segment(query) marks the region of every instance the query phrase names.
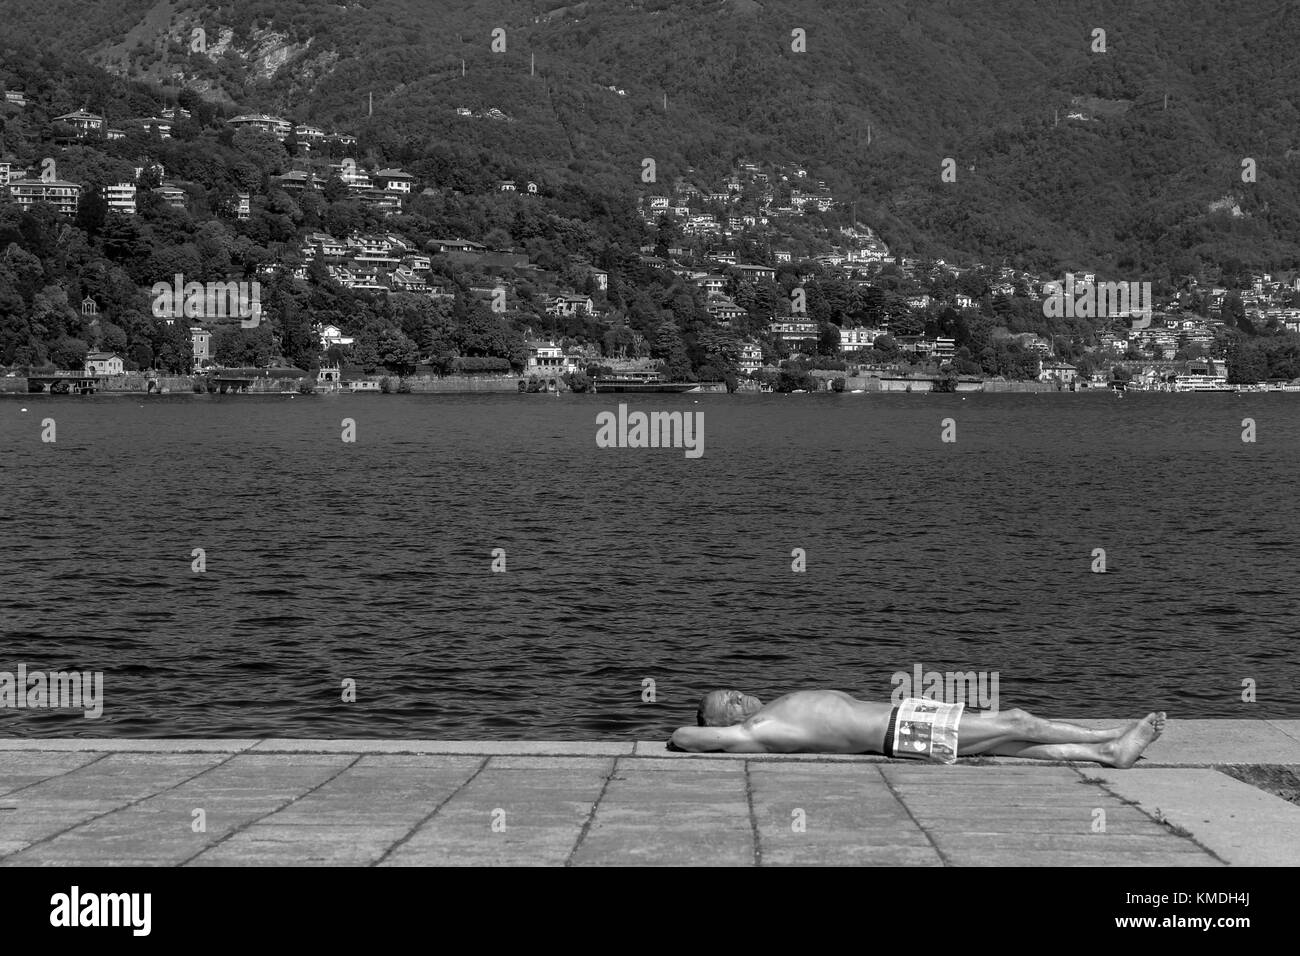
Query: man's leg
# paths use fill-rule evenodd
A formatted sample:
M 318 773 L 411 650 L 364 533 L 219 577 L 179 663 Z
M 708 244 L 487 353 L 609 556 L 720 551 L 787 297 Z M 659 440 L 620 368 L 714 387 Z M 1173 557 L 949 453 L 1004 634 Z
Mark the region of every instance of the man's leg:
M 1124 769 L 1131 767 L 1142 753 L 1163 731 L 1166 721 L 1165 712 L 1151 713 L 1117 739 L 1093 743 L 1041 743 L 1015 740 L 1003 742 L 980 751 L 984 754 L 1046 760 L 1084 760 Z
M 1083 744 L 1102 743 L 1118 739 L 1133 728 L 1135 721 L 1121 727 L 1094 730 L 1067 722 L 1046 720 L 1018 708 L 992 713 L 963 712 L 959 728 L 959 755 L 973 755 L 990 752 L 991 748 L 1010 742 L 1025 744 Z

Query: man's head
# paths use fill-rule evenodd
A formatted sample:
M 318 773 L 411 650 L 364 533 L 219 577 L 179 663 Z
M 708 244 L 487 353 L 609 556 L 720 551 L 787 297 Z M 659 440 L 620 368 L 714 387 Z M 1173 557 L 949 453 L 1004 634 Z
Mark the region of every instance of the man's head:
M 760 710 L 764 704 L 757 698 L 734 690 L 716 690 L 704 695 L 697 711 L 697 726 L 723 727 L 741 723 Z

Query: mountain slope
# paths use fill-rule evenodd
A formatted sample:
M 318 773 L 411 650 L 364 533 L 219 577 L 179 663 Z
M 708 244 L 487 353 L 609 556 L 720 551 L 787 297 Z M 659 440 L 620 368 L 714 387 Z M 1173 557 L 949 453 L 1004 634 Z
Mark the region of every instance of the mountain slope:
M 390 159 L 411 163 L 435 153 L 448 173 L 483 159 L 532 179 L 576 177 L 615 190 L 661 189 L 678 174 L 712 183 L 740 157 L 802 163 L 901 250 L 960 259 L 979 257 L 1038 269 L 1091 268 L 1111 272 L 1167 275 L 1234 256 L 1264 266 L 1300 265 L 1300 114 L 1295 81 L 1300 15 L 1284 0 L 1243 5 L 1225 0 L 1154 0 L 1141 6 L 1098 0 L 1017 0 L 996 4 L 886 0 L 828 10 L 813 0 L 658 0 L 572 3 L 475 0 L 443 10 L 415 0 L 374 0 L 361 4 L 120 0 L 88 10 L 67 0 L 13 11 L 14 35 L 34 39 L 71 22 L 65 41 L 108 68 L 137 77 L 192 86 L 214 99 L 355 131 Z M 457 116 L 456 107 L 502 109 L 511 119 L 499 122 Z M 658 163 L 658 186 L 644 186 L 638 178 L 646 156 Z M 1249 156 L 1258 164 L 1258 183 L 1242 183 L 1241 162 Z M 208 55 L 189 52 L 196 27 L 207 34 Z M 791 51 L 791 30 L 806 30 L 808 52 Z M 1091 52 L 1093 29 L 1105 29 L 1107 53 Z M 954 159 L 958 181 L 941 182 L 941 163 Z M 492 30 L 505 30 L 505 52 L 491 51 Z M 1226 196 L 1242 215 L 1210 211 Z

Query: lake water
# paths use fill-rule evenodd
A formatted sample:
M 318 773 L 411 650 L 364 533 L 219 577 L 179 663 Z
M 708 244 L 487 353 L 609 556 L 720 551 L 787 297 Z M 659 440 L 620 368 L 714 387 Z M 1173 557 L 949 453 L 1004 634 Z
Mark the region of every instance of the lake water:
M 0 735 L 516 738 L 661 738 L 692 720 L 700 693 L 733 685 L 763 698 L 814 685 L 887 700 L 895 671 L 996 671 L 1001 703 L 1057 717 L 1130 716 L 1161 708 L 1175 717 L 1300 717 L 1296 467 L 1300 462 L 1300 397 L 1288 395 L 877 395 L 616 395 L 11 397 L 0 400 L 0 668 L 103 671 L 105 706 L 98 720 L 65 711 L 0 709 Z M 595 416 L 623 401 L 633 408 L 703 412 L 705 456 L 691 460 L 679 449 L 598 449 Z M 341 442 L 341 419 L 356 419 L 356 443 Z M 1241 441 L 1244 417 L 1255 418 L 1258 441 Z M 940 442 L 942 419 L 955 420 L 956 442 Z M 55 418 L 56 442 L 40 441 L 45 417 Z M 192 571 L 192 549 L 205 549 L 206 572 Z M 792 572 L 793 549 L 805 550 L 806 572 Z M 1257 702 L 1242 702 L 1243 680 L 1255 681 Z M 494 548 L 505 549 L 505 573 L 492 572 Z M 1106 573 L 1093 573 L 1094 549 L 1105 549 Z M 343 701 L 343 681 L 355 680 L 356 702 Z

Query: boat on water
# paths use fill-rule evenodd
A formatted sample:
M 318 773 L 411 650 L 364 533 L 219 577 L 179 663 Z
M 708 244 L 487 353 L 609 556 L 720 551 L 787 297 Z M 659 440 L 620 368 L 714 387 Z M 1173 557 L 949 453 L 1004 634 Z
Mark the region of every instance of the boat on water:
M 1227 383 L 1225 376 L 1202 374 L 1191 374 L 1178 376 L 1173 383 L 1172 388 L 1173 392 L 1236 392 L 1238 387 Z

